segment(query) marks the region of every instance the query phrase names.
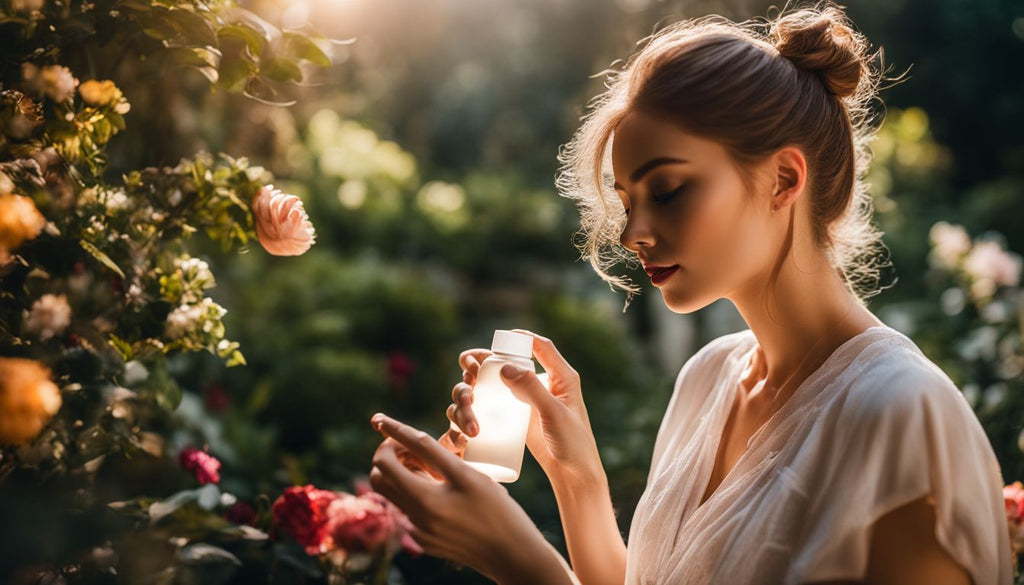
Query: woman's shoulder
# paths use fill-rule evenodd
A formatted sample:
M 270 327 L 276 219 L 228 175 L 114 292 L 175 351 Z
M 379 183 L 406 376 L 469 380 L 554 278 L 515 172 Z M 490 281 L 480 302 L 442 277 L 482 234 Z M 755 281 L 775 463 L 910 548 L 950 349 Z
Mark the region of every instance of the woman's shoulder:
M 970 404 L 950 377 L 907 336 L 890 328 L 879 342 L 873 343 L 860 359 L 861 363 L 840 374 L 846 378 L 840 400 L 832 401 L 840 410 L 835 421 L 855 434 L 873 435 L 891 433 L 894 437 L 913 430 L 917 424 L 930 437 L 940 427 L 952 432 L 962 433 L 965 440 L 970 434 L 981 442 L 984 432 Z
M 915 407 L 923 401 L 952 406 L 962 403 L 969 408 L 965 399 L 956 385 L 938 365 L 924 354 L 914 341 L 901 332 L 886 328 L 882 342 L 870 351 L 861 364 L 850 372 L 849 393 L 861 416 L 872 416 L 895 409 Z

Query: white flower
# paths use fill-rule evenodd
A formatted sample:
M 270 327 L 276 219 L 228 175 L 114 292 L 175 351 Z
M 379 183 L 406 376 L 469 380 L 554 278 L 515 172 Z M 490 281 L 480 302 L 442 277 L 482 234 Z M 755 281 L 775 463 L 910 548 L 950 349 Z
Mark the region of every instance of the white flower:
M 166 319 L 166 333 L 169 338 L 174 339 L 179 339 L 185 336 L 196 328 L 196 325 L 202 315 L 202 310 L 200 306 L 196 305 L 181 305 L 170 312 Z
M 33 64 L 27 62 L 22 64 L 22 75 L 27 84 L 36 91 L 45 95 L 57 102 L 65 102 L 73 97 L 79 82 L 72 74 L 68 68 L 58 65 L 50 65 L 40 68 Z
M 948 269 L 955 268 L 961 259 L 971 248 L 971 240 L 963 226 L 951 224 L 942 220 L 933 225 L 928 234 L 933 247 L 929 258 L 936 267 Z
M 109 212 L 114 212 L 123 210 L 129 207 L 130 201 L 126 193 L 123 189 L 112 189 L 103 192 L 103 203 Z
M 34 302 L 30 310 L 22 312 L 26 331 L 38 335 L 40 339 L 45 341 L 63 332 L 71 322 L 71 310 L 65 295 L 45 294 Z
M 204 298 L 197 304 L 183 304 L 171 311 L 167 316 L 165 330 L 168 337 L 172 339 L 180 339 L 199 332 L 210 333 L 213 329 L 215 322 L 219 321 L 227 312 L 224 308 L 209 298 Z

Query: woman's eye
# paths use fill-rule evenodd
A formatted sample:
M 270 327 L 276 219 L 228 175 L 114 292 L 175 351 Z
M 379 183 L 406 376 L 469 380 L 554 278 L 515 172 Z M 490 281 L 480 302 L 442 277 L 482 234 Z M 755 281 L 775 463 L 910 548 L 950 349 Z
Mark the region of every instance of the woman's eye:
M 653 196 L 652 198 L 655 202 L 660 203 L 664 203 L 669 201 L 676 196 L 682 193 L 689 185 L 688 183 L 684 183 L 672 191 Z

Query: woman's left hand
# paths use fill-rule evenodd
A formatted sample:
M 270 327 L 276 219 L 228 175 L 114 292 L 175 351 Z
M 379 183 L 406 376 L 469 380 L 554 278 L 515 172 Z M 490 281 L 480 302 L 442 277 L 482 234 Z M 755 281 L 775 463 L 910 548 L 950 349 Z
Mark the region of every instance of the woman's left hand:
M 572 583 L 576 581 L 564 560 L 545 539 L 528 516 L 501 485 L 473 468 L 426 433 L 381 414 L 375 414 L 370 423 L 386 437 L 375 453 L 369 479 L 373 488 L 401 508 L 415 526 L 411 535 L 429 554 L 449 559 L 468 566 L 500 583 Z

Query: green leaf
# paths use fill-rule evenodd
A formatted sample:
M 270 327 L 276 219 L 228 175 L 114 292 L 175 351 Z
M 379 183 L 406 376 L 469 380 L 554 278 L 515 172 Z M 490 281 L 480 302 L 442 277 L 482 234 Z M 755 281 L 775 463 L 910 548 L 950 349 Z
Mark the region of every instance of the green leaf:
M 262 53 L 267 44 L 268 39 L 259 32 L 249 27 L 240 25 L 228 25 L 221 28 L 217 33 L 217 37 L 221 43 L 228 39 L 234 39 L 243 42 L 248 48 L 252 55 L 258 55 Z
M 291 32 L 284 32 L 283 52 L 288 55 L 296 59 L 303 59 L 322 67 L 329 67 L 331 64 L 331 59 L 311 38 L 305 35 Z
M 83 249 L 106 266 L 118 274 L 122 279 L 126 278 L 123 272 L 107 255 L 92 244 L 84 240 L 80 240 L 80 244 Z
M 125 362 L 131 361 L 134 355 L 133 347 L 126 341 L 113 334 L 110 334 L 108 341 L 113 348 L 119 353 Z
M 278 82 L 301 81 L 303 76 L 302 71 L 294 60 L 275 56 L 260 62 L 260 73 L 267 78 Z
M 218 42 L 216 31 L 212 25 L 207 19 L 196 13 L 184 8 L 176 8 L 167 12 L 166 16 L 170 23 L 178 32 L 180 36 L 194 46 L 216 46 Z

